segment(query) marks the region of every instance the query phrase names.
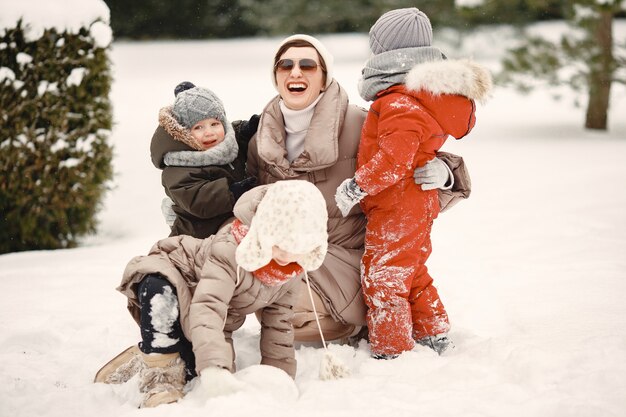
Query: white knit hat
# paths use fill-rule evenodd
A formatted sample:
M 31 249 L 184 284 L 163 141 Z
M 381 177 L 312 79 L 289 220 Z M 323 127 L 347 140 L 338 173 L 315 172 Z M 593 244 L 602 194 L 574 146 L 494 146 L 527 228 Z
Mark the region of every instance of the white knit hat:
M 433 36 L 431 23 L 427 15 L 418 9 L 414 7 L 392 10 L 382 15 L 371 28 L 369 34 L 369 39 L 370 49 L 375 55 L 392 50 L 406 48 L 431 46 Z
M 317 51 L 324 61 L 326 66 L 326 82 L 325 89 L 329 86 L 333 80 L 334 72 L 334 57 L 319 40 L 309 35 L 303 34 L 296 34 L 286 38 L 280 43 L 276 49 L 277 52 L 285 43 L 297 40 L 303 40 L 311 44 Z M 277 89 L 277 85 L 274 68 L 272 66 L 272 82 Z
M 307 271 L 315 270 L 321 266 L 325 257 L 328 245 L 327 221 L 328 217 L 325 199 L 314 184 L 302 180 L 289 180 L 277 182 L 269 186 L 257 208 L 248 232 L 236 249 L 236 258 L 237 264 L 247 271 L 254 271 L 268 264 L 272 258 L 272 247 L 275 245 L 284 250 L 296 254 L 306 254 L 303 260 L 297 262 Z

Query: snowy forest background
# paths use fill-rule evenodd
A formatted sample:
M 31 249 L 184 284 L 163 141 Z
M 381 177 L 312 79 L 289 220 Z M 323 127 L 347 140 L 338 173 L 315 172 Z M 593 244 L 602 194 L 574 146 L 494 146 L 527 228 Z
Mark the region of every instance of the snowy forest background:
M 91 383 L 97 369 L 119 351 L 138 340 L 138 328 L 125 310 L 125 298 L 114 290 L 130 257 L 146 252 L 153 243 L 169 233 L 160 214 L 160 172 L 150 164 L 148 148 L 159 108 L 172 102 L 174 85 L 185 79 L 212 89 L 222 98 L 231 121 L 258 113 L 275 93 L 270 80 L 271 58 L 282 36 L 267 35 L 234 39 L 136 41 L 117 39 L 112 46 L 114 128 L 112 133 L 114 180 L 99 215 L 99 231 L 74 249 L 15 253 L 0 255 L 0 416 L 199 416 L 214 415 L 383 416 L 609 416 L 622 417 L 626 409 L 626 219 L 626 118 L 626 89 L 618 85 L 612 91 L 608 131 L 598 132 L 582 128 L 584 109 L 574 105 L 575 93 L 560 89 L 561 101 L 552 100 L 552 90 L 538 89 L 525 96 L 510 88 L 497 87 L 491 100 L 478 108 L 476 129 L 465 139 L 445 144 L 445 150 L 464 155 L 474 183 L 472 197 L 439 217 L 433 230 L 433 253 L 428 263 L 452 321 L 456 350 L 441 358 L 421 346 L 393 361 L 371 360 L 366 343 L 354 348 L 332 344 L 331 349 L 352 369 L 352 377 L 338 381 L 320 381 L 316 375 L 322 352 L 317 346 L 299 346 L 297 356 L 299 369 L 295 383 L 258 363 L 258 324 L 252 316 L 235 336 L 240 392 L 208 401 L 200 395 L 189 395 L 179 403 L 142 411 L 136 408 L 140 401 L 136 379 L 118 387 Z M 508 25 L 477 27 L 462 33 L 450 28 L 435 32 L 435 43 L 452 58 L 471 57 L 497 72 L 506 49 L 516 42 L 516 31 Z M 354 103 L 367 106 L 358 96 L 355 83 L 368 53 L 365 33 L 322 34 L 318 36 L 336 57 L 336 76 Z M 546 38 L 555 38 L 568 29 L 561 21 L 537 23 L 532 29 Z M 626 40 L 626 20 L 615 21 L 615 39 Z

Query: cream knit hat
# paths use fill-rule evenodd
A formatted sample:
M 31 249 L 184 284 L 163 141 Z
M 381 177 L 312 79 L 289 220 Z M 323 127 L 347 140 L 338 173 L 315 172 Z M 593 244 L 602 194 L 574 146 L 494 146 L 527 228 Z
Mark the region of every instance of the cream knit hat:
M 303 260 L 297 262 L 308 272 L 319 268 L 322 264 L 326 254 L 328 243 L 327 223 L 328 217 L 325 199 L 314 184 L 301 180 L 288 180 L 277 182 L 269 186 L 265 194 L 260 202 L 252 219 L 249 230 L 236 249 L 236 258 L 237 264 L 247 271 L 254 271 L 268 264 L 272 258 L 272 247 L 275 245 L 286 251 L 296 254 L 306 254 Z

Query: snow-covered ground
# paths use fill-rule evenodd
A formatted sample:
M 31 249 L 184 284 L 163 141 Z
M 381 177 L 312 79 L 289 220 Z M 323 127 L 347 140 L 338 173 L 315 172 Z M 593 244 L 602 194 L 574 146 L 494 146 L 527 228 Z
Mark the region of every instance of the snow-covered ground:
M 623 417 L 626 412 L 626 167 L 626 94 L 623 88 L 614 88 L 608 134 L 583 130 L 584 109 L 572 107 L 571 101 L 553 102 L 544 90 L 525 97 L 506 89 L 496 89 L 492 100 L 478 109 L 478 123 L 471 135 L 459 142 L 448 141 L 444 149 L 463 155 L 472 174 L 473 196 L 437 219 L 433 234 L 433 253 L 428 263 L 452 322 L 456 350 L 443 358 L 422 347 L 389 362 L 369 359 L 368 347 L 331 346 L 332 351 L 352 369 L 352 377 L 336 381 L 320 381 L 317 374 L 323 350 L 307 345 L 297 350 L 299 368 L 295 385 L 279 373 L 258 365 L 258 324 L 252 316 L 235 336 L 241 392 L 207 401 L 190 395 L 179 403 L 148 410 L 137 410 L 140 399 L 135 378 L 121 387 L 91 383 L 96 369 L 122 349 L 139 340 L 138 328 L 125 309 L 125 298 L 114 289 L 129 258 L 146 252 L 153 242 L 169 233 L 160 214 L 160 172 L 150 164 L 148 146 L 157 122 L 157 109 L 173 101 L 173 87 L 185 79 L 214 90 L 224 101 L 230 120 L 245 118 L 261 110 L 275 93 L 270 80 L 271 58 L 279 38 L 181 42 L 113 43 L 112 56 L 115 80 L 112 93 L 116 122 L 111 139 L 115 147 L 115 186 L 105 200 L 99 233 L 76 249 L 0 255 L 0 417 L 124 416 L 129 415 L 176 416 L 418 416 Z M 356 92 L 356 81 L 367 54 L 367 38 L 362 35 L 320 36 L 336 57 L 336 77 L 348 91 L 352 101 L 364 105 Z M 487 31 L 481 36 L 466 36 L 461 50 L 443 44 L 450 57 L 469 55 L 495 69 L 502 42 Z M 615 37 L 626 38 L 623 22 Z

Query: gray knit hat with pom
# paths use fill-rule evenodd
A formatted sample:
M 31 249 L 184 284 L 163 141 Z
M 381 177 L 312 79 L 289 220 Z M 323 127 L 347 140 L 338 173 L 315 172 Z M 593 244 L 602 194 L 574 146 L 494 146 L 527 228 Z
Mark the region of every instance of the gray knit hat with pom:
M 207 89 L 194 86 L 191 82 L 186 84 L 185 86 L 181 86 L 185 83 L 179 84 L 175 90 L 176 98 L 172 110 L 175 117 L 180 124 L 186 128 L 190 129 L 198 122 L 204 119 L 210 118 L 214 118 L 220 121 L 225 125 L 226 121 L 226 117 L 224 107 L 222 101 L 211 91 Z
M 398 49 L 418 47 L 431 46 L 433 36 L 431 23 L 427 15 L 415 7 L 392 10 L 382 15 L 371 28 L 369 34 L 369 42 L 372 53 L 376 55 L 385 52 Z

